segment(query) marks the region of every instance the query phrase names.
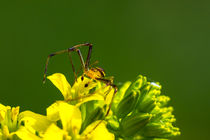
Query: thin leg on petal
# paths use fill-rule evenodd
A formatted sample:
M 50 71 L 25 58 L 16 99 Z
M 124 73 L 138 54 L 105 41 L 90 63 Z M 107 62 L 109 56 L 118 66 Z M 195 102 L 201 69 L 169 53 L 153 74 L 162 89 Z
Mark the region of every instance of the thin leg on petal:
M 80 57 L 80 60 L 82 64 L 83 68 L 84 69 L 88 70 L 88 68 L 90 60 L 92 49 L 92 44 L 88 43 L 84 43 L 86 44 L 82 44 L 76 45 L 68 49 L 59 51 L 51 54 L 49 55 L 48 55 L 45 66 L 44 74 L 43 79 L 43 83 L 45 83 L 46 79 L 47 70 L 49 62 L 49 61 L 51 57 L 59 54 L 68 53 L 69 55 L 70 60 L 74 74 L 76 80 L 77 75 L 76 77 L 76 75 L 75 68 L 74 68 L 70 52 L 75 51 L 77 51 Z M 79 49 L 78 48 L 82 46 L 88 46 L 89 48 L 87 58 L 85 63 L 82 56 L 82 55 Z

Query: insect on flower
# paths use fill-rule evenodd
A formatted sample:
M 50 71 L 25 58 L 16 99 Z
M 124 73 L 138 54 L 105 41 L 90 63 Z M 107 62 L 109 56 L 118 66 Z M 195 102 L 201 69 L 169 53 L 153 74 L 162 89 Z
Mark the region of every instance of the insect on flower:
M 75 71 L 75 67 L 74 67 L 72 59 L 71 52 L 75 51 L 78 53 L 82 67 L 83 71 L 83 75 L 81 78 L 82 82 L 84 80 L 84 76 L 94 80 L 96 81 L 100 81 L 106 84 L 106 86 L 109 86 L 114 89 L 114 93 L 112 97 L 111 101 L 109 105 L 109 107 L 105 115 L 105 117 L 108 116 L 109 112 L 110 112 L 113 100 L 116 93 L 118 89 L 116 85 L 114 83 L 113 85 L 113 80 L 112 80 L 105 78 L 105 73 L 103 69 L 98 67 L 93 67 L 89 68 L 90 66 L 90 61 L 92 49 L 93 48 L 92 44 L 88 43 L 84 43 L 86 44 L 79 44 L 65 50 L 63 50 L 53 53 L 49 55 L 48 56 L 45 67 L 43 82 L 44 83 L 45 83 L 47 70 L 48 64 L 51 57 L 59 54 L 68 53 L 69 58 L 71 63 L 73 72 L 75 77 L 75 81 L 77 81 L 77 75 Z M 85 62 L 82 55 L 82 54 L 79 48 L 84 46 L 89 47 L 87 57 Z M 85 84 L 85 87 L 89 85 L 87 84 Z M 100 123 L 95 127 L 96 128 Z

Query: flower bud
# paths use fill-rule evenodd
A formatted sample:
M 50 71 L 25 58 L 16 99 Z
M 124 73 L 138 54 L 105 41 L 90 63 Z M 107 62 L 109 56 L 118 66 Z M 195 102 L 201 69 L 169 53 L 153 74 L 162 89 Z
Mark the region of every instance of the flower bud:
M 148 93 L 151 87 L 151 86 L 147 84 L 143 86 L 140 91 L 140 94 L 136 107 L 137 108 L 141 105 L 142 101 L 144 98 Z
M 112 107 L 113 111 L 116 111 L 116 109 L 120 101 L 123 99 L 124 95 L 131 84 L 131 82 L 129 81 L 125 83 L 121 86 L 116 95 L 114 98 L 113 104 Z
M 167 105 L 168 101 L 170 101 L 170 97 L 162 95 L 157 97 L 157 101 L 160 103 L 160 107 L 163 107 Z
M 125 94 L 125 96 L 128 96 L 131 92 L 133 90 L 139 90 L 142 86 L 146 84 L 147 80 L 146 77 L 145 77 L 141 75 L 140 75 L 135 79 L 137 80 L 133 82 L 128 89 Z
M 170 123 L 149 123 L 144 129 L 142 133 L 144 137 L 151 137 L 166 138 L 171 138 L 169 137 L 180 135 L 179 128 L 175 127 L 172 127 L 174 126 Z
M 152 116 L 151 114 L 147 113 L 137 113 L 139 114 L 132 115 L 127 117 L 121 120 L 123 121 L 121 121 L 120 134 L 124 137 L 128 137 L 133 136 L 143 128 L 144 128 L 144 126 L 148 123 Z
M 145 97 L 142 101 L 140 105 L 138 107 L 138 111 L 141 112 L 151 112 L 151 109 L 152 111 L 155 107 L 157 103 L 156 101 L 156 97 L 155 96 L 149 97 L 151 96 L 145 96 Z
M 134 91 L 132 91 L 128 96 L 123 98 L 117 107 L 116 112 L 116 114 L 118 118 L 122 118 L 126 116 L 128 114 L 133 110 L 135 106 L 139 95 L 138 92 Z
M 137 76 L 136 80 L 137 79 L 132 85 L 133 89 L 137 90 L 141 88 L 146 82 L 147 81 L 146 77 L 145 77 L 141 75 Z
M 117 132 L 118 134 L 119 128 L 119 123 L 116 117 L 111 117 L 113 118 L 108 119 L 107 128 L 112 132 L 116 134 Z
M 149 84 L 153 86 L 152 87 L 156 89 L 161 90 L 162 87 L 161 86 L 159 83 L 160 82 L 152 82 Z

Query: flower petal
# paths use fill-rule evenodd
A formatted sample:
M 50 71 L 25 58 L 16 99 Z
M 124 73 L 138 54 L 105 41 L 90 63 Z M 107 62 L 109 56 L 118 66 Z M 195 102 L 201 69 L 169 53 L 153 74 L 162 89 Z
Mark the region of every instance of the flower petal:
M 104 97 L 99 94 L 93 94 L 87 97 L 81 98 L 77 104 L 75 105 L 78 107 L 82 104 L 86 102 L 94 100 L 98 100 L 103 101 L 104 99 Z
M 33 133 L 29 131 L 28 130 L 28 129 L 24 127 L 20 127 L 16 132 L 13 133 L 15 134 L 22 140 L 41 140 L 41 138 L 37 136 Z
M 31 127 L 35 130 L 42 133 L 46 131 L 46 130 L 53 122 L 49 120 L 46 116 L 34 113 L 35 112 L 27 111 L 23 111 L 25 112 L 21 112 L 19 115 L 19 122 L 20 122 L 24 121 L 25 127 L 27 127 L 31 128 Z
M 47 140 L 63 140 L 64 135 L 64 131 L 62 130 L 54 124 L 53 124 L 51 125 L 50 125 L 48 129 L 46 131 L 44 135 L 44 138 L 42 139 Z
M 56 73 L 52 75 L 47 77 L 61 92 L 64 97 L 65 100 L 69 99 L 70 95 L 71 97 L 70 90 L 71 92 L 71 87 L 70 85 L 63 74 L 60 73 Z
M 17 117 L 19 113 L 19 108 L 21 107 L 18 106 L 16 107 L 12 107 L 11 114 L 11 119 L 14 121 L 18 120 L 17 119 Z
M 98 123 L 102 120 L 97 120 L 99 121 L 96 121 L 88 126 L 82 134 L 85 138 L 87 136 L 89 140 L 114 140 L 115 138 L 114 134 L 111 133 L 107 130 L 105 121 L 103 121 L 98 125 Z M 95 129 L 95 130 L 92 129 L 96 128 Z M 98 126 L 96 127 L 97 124 Z
M 54 103 L 47 108 L 47 118 L 52 121 L 56 121 L 60 119 L 59 112 L 59 104 L 60 103 L 56 102 Z
M 59 113 L 63 127 L 63 129 L 69 132 L 72 132 L 74 136 L 78 134 L 81 127 L 82 120 L 81 118 L 81 114 L 80 110 L 76 107 L 67 103 L 63 102 L 59 102 Z
M 9 106 L 5 106 L 2 104 L 0 104 L 0 122 L 4 120 L 5 118 L 5 117 L 7 110 L 11 109 L 11 107 Z
M 80 79 L 82 79 L 81 76 L 78 78 L 77 79 L 77 83 L 76 81 L 72 87 L 72 94 L 73 98 L 75 98 L 83 96 L 89 94 L 89 91 L 93 88 L 97 86 L 97 83 L 92 80 L 94 79 L 90 79 L 86 77 L 83 77 L 83 80 Z

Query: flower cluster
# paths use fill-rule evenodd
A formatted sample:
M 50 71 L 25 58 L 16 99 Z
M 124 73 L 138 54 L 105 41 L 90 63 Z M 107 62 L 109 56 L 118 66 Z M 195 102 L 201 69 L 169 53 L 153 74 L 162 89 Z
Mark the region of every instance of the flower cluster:
M 73 86 L 70 85 L 63 74 L 59 73 L 55 73 L 47 78 L 59 89 L 65 100 L 56 101 L 46 109 L 46 116 L 29 111 L 24 111 L 19 114 L 19 107 L 11 107 L 0 104 L 0 140 L 7 140 L 9 139 L 14 140 L 64 140 L 105 140 L 124 139 L 129 140 L 152 139 L 168 139 L 180 135 L 179 128 L 174 126 L 175 118 L 172 114 L 173 108 L 166 106 L 170 98 L 160 94 L 161 87 L 158 83 L 148 82 L 147 81 L 146 77 L 138 76 L 136 81 L 132 82 L 127 82 L 121 87 L 119 89 L 116 95 L 114 97 L 114 89 L 110 86 L 98 81 L 84 77 L 79 77 Z
M 170 98 L 164 95 L 160 95 L 161 93 L 161 86 L 157 83 L 151 82 L 147 82 L 146 77 L 139 75 L 134 83 L 128 82 L 123 85 L 118 93 L 115 98 L 113 108 L 112 106 L 113 114 L 108 121 L 108 126 L 109 130 L 115 134 L 115 137 L 125 139 L 148 139 L 161 138 L 168 139 L 181 134 L 178 128 L 172 125 L 176 120 L 172 114 L 173 108 L 166 106 Z

